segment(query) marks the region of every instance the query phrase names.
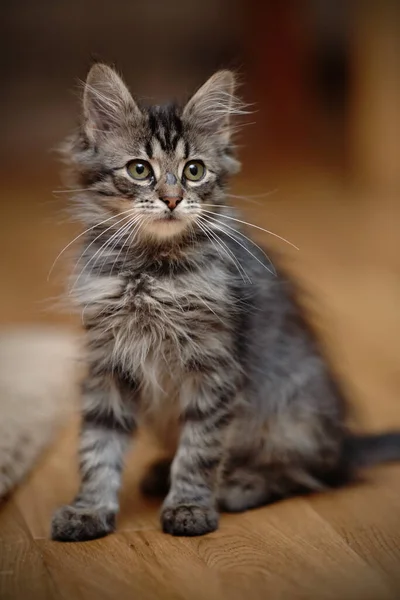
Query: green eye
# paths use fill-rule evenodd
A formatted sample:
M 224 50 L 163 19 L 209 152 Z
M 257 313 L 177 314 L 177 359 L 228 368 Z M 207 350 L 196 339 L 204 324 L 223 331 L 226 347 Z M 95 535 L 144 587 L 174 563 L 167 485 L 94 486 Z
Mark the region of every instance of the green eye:
M 190 181 L 198 181 L 202 179 L 205 174 L 206 170 L 204 164 L 200 161 L 190 161 L 185 165 L 183 173 L 186 179 Z
M 145 180 L 150 178 L 153 172 L 151 166 L 147 161 L 139 160 L 133 160 L 128 163 L 126 167 L 128 173 L 133 179 L 140 180 Z

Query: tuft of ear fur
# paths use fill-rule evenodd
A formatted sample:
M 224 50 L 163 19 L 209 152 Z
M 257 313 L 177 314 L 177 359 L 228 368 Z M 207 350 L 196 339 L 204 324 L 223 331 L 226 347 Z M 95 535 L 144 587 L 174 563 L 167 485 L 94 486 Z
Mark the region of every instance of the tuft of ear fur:
M 215 73 L 190 99 L 186 105 L 183 112 L 183 119 L 196 123 L 199 127 L 203 129 L 219 135 L 227 145 L 233 132 L 232 116 L 239 115 L 244 115 L 248 113 L 240 99 L 235 95 L 236 83 L 235 75 L 230 71 L 226 70 L 222 70 Z
M 127 118 L 139 118 L 141 114 L 140 110 L 133 99 L 127 87 L 120 76 L 110 67 L 102 63 L 98 63 L 93 66 L 89 72 L 84 86 L 83 103 L 84 125 L 85 131 L 89 139 L 93 141 L 101 135 L 121 125 L 121 122 L 125 122 Z

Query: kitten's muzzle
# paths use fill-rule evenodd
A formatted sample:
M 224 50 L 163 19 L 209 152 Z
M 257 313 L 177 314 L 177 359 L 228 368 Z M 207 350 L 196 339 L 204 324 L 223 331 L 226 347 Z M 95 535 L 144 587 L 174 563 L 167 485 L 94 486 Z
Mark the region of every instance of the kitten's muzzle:
M 170 210 L 173 211 L 179 203 L 183 200 L 183 196 L 160 196 L 160 200 L 167 205 Z

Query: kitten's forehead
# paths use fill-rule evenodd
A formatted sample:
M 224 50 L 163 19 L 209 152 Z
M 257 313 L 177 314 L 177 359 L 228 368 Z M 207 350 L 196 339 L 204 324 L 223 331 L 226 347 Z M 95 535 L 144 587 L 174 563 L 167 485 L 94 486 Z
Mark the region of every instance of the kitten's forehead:
M 164 106 L 156 106 L 142 107 L 141 119 L 133 121 L 129 119 L 121 123 L 120 129 L 113 135 L 109 135 L 103 142 L 103 149 L 111 155 L 123 154 L 127 160 L 133 157 L 152 160 L 162 163 L 174 164 L 181 161 L 187 157 L 189 150 L 189 144 L 186 138 L 184 127 L 180 117 L 179 111 L 173 104 Z
M 155 160 L 161 163 L 165 163 L 166 165 L 175 164 L 179 163 L 187 158 L 186 150 L 187 146 L 183 138 L 180 138 L 175 145 L 174 150 L 170 151 L 164 150 L 162 145 L 156 137 L 152 137 L 150 141 L 146 146 L 146 151 L 149 159 Z
M 149 108 L 147 114 L 150 138 L 147 145 L 147 149 L 149 153 L 161 152 L 165 154 L 174 155 L 180 150 L 182 153 L 182 145 L 184 133 L 184 127 L 178 110 L 175 105 L 168 105 L 164 106 L 153 106 Z
M 215 141 L 212 137 L 205 135 L 193 123 L 182 118 L 182 109 L 172 104 L 170 105 L 149 107 L 144 111 L 146 123 L 146 137 L 145 150 L 149 159 L 153 159 L 163 164 L 176 165 L 192 157 L 201 158 L 206 155 L 215 159 Z
M 118 161 L 135 158 L 157 162 L 161 171 L 176 171 L 181 163 L 193 157 L 201 158 L 207 155 L 213 157 L 215 153 L 210 138 L 200 134 L 192 124 L 181 118 L 182 110 L 175 105 L 141 107 L 142 118 L 134 122 L 129 121 L 119 130 L 119 135 L 111 136 L 106 145 L 109 150 L 110 156 L 119 156 Z

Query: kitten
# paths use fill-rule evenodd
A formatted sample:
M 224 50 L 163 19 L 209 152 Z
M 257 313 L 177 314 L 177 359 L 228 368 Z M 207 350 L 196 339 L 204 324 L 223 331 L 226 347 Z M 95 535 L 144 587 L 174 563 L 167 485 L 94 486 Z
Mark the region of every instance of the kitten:
M 81 489 L 72 504 L 58 509 L 51 524 L 53 539 L 79 541 L 106 535 L 114 529 L 124 453 L 139 423 L 151 424 L 173 461 L 170 470 L 156 464 L 151 483 L 169 488 L 160 514 L 163 531 L 176 535 L 202 535 L 218 528 L 218 510 L 241 511 L 292 495 L 321 489 L 344 481 L 361 455 L 357 449 L 365 446 L 364 458 L 372 461 L 400 458 L 400 436 L 393 434 L 371 442 L 349 438 L 344 427 L 344 402 L 297 307 L 287 280 L 274 272 L 264 252 L 244 234 L 226 197 L 228 178 L 239 169 L 232 146 L 232 116 L 243 111 L 235 95 L 235 80 L 231 71 L 216 72 L 184 106 L 139 106 L 114 70 L 100 63 L 92 67 L 84 87 L 82 125 L 69 141 L 66 150 L 76 186 L 75 213 L 87 229 L 72 287 L 80 307 L 86 332 L 88 372 L 83 388 L 83 406 L 80 448 Z

